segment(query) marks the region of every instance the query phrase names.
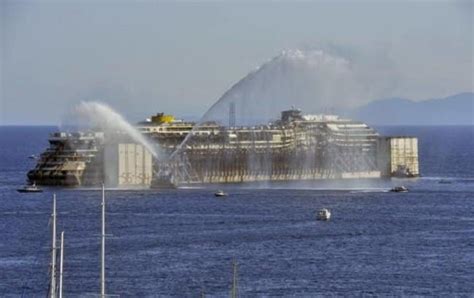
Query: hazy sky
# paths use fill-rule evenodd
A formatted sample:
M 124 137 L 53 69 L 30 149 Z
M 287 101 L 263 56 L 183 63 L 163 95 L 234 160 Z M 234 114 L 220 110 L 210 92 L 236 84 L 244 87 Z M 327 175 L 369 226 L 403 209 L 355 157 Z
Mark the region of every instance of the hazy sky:
M 59 124 L 69 108 L 82 100 L 98 100 L 106 102 L 130 119 L 136 121 L 160 110 L 179 115 L 200 115 L 230 87 L 249 72 L 286 49 L 322 49 L 347 58 L 366 62 L 389 74 L 393 81 L 393 88 L 387 90 L 383 97 L 407 97 L 417 100 L 451 95 L 455 93 L 473 90 L 473 7 L 470 1 L 397 1 L 229 2 L 88 1 L 1 1 L 0 8 L 1 89 L 0 124 Z

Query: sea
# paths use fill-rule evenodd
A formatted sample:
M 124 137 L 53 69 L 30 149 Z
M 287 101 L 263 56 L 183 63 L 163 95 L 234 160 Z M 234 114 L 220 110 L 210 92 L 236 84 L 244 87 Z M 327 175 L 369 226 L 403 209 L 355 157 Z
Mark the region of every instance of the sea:
M 447 296 L 474 297 L 474 126 L 376 127 L 382 135 L 407 135 L 419 137 L 421 178 L 412 179 L 383 179 L 348 181 L 231 185 L 181 188 L 173 190 L 106 190 L 106 293 L 113 296 L 128 297 L 229 297 L 231 289 L 235 264 L 238 297 L 397 296 Z M 97 297 L 100 290 L 101 194 L 100 189 L 45 188 L 42 194 L 20 194 L 15 190 L 24 185 L 27 171 L 35 166 L 35 161 L 27 157 L 46 150 L 48 134 L 58 129 L 54 127 L 23 127 L 3 126 L 0 132 L 0 297 L 43 297 L 48 294 L 51 256 L 51 217 L 53 192 L 57 197 L 57 231 L 65 234 L 63 289 L 65 297 Z M 320 208 L 329 208 L 332 213 L 331 221 L 317 221 L 315 215 Z M 411 190 L 407 193 L 390 193 L 389 188 L 403 184 Z M 222 200 L 213 196 L 217 188 L 223 188 L 230 195 Z

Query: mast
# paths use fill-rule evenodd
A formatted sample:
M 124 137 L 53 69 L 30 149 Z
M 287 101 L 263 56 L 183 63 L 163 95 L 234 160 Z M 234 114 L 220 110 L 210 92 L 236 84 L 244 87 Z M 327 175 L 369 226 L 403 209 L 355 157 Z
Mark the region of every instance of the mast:
M 102 234 L 101 238 L 102 242 L 101 243 L 101 282 L 100 280 L 101 286 L 101 298 L 105 298 L 105 188 L 103 183 L 102 185 Z
M 233 263 L 233 280 L 231 294 L 231 298 L 237 298 L 237 264 L 234 258 Z
M 53 203 L 52 224 L 52 248 L 51 259 L 52 257 L 51 264 L 51 277 L 50 292 L 50 296 L 51 298 L 55 298 L 56 296 L 56 278 L 55 274 L 56 268 L 56 196 L 57 195 L 53 194 Z
M 61 232 L 60 249 L 60 264 L 59 283 L 59 298 L 62 298 L 63 296 L 63 269 L 64 251 L 64 231 Z

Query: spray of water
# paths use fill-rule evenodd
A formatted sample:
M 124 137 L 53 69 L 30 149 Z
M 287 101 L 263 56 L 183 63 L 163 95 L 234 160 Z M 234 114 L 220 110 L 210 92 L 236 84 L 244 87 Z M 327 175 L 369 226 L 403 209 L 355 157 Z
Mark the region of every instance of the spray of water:
M 311 113 L 329 112 L 331 110 L 355 105 L 354 99 L 362 97 L 367 92 L 365 84 L 360 83 L 362 79 L 359 75 L 357 67 L 347 59 L 329 54 L 320 50 L 307 51 L 297 50 L 288 50 L 275 57 L 249 74 L 230 88 L 205 114 L 202 121 L 214 120 L 227 124 L 228 106 L 231 102 L 235 105 L 235 118 L 238 125 L 247 125 L 259 123 L 265 123 L 277 117 L 281 111 L 294 106 Z
M 75 107 L 71 118 L 74 123 L 74 126 L 84 126 L 102 131 L 109 140 L 115 136 L 124 134 L 131 138 L 134 141 L 144 146 L 155 158 L 159 158 L 159 149 L 156 144 L 150 142 L 118 113 L 108 106 L 102 103 L 96 102 L 82 102 Z

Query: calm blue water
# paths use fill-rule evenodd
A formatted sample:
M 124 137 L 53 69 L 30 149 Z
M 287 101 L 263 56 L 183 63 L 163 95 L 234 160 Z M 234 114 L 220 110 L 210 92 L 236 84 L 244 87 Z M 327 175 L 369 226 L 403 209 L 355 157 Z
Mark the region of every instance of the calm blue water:
M 113 235 L 107 239 L 107 292 L 125 297 L 154 296 L 175 296 L 198 297 L 202 292 L 211 297 L 228 297 L 232 276 L 232 258 L 238 262 L 239 295 L 243 297 L 270 296 L 287 296 L 444 295 L 472 296 L 474 292 L 474 156 L 474 127 L 382 127 L 378 131 L 389 134 L 407 134 L 419 137 L 422 178 L 414 180 L 359 181 L 339 183 L 280 184 L 268 186 L 228 186 L 229 198 L 222 201 L 213 197 L 213 189 L 185 189 L 161 191 L 107 191 L 107 232 Z M 51 127 L 0 127 L 0 296 L 43 296 L 47 292 L 49 263 L 51 195 L 54 190 L 58 197 L 58 231 L 66 231 L 64 289 L 66 297 L 99 293 L 100 209 L 100 192 L 96 190 L 48 189 L 42 194 L 19 194 L 14 190 L 24 183 L 26 171 L 35 164 L 26 157 L 41 152 L 47 145 L 47 134 L 55 129 Z M 314 220 L 314 212 L 324 206 L 333 211 L 333 221 L 320 222 Z M 385 192 L 391 185 L 405 184 L 413 191 L 402 194 Z M 450 179 L 453 184 L 439 184 L 439 179 Z

